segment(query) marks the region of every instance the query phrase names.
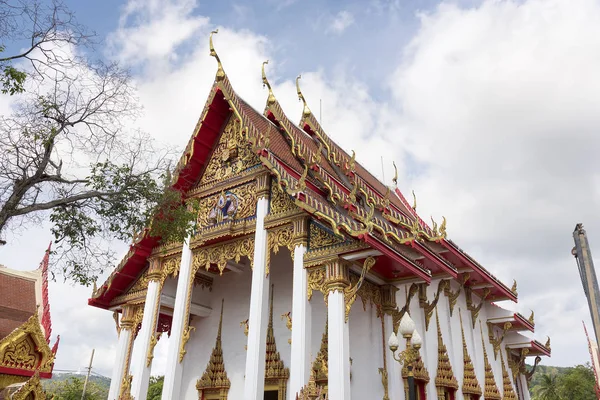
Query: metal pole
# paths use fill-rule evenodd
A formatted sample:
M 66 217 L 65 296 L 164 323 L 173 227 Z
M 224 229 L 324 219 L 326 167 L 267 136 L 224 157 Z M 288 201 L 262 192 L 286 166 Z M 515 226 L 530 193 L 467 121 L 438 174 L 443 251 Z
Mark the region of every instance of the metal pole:
M 92 352 L 90 359 L 87 375 L 85 380 L 82 392 L 81 400 L 83 400 L 85 399 L 85 395 L 89 379 L 91 373 L 92 365 L 95 349 L 93 349 Z

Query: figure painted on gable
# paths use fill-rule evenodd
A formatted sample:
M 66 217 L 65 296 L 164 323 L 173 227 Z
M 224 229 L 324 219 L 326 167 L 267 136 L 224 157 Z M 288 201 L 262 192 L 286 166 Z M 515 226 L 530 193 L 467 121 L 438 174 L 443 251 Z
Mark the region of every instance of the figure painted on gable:
M 210 210 L 208 218 L 210 223 L 214 224 L 226 221 L 233 220 L 236 214 L 239 207 L 239 200 L 236 195 L 228 191 L 226 191 L 221 193 L 221 195 L 217 199 L 215 206 Z

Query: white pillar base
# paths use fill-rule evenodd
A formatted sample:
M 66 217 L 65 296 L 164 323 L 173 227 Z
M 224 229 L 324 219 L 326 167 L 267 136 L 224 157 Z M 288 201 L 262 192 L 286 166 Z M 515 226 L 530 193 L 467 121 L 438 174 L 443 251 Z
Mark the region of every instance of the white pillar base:
M 266 337 L 268 318 L 268 310 L 269 278 L 266 274 L 266 263 L 267 241 L 267 232 L 264 228 L 264 218 L 268 211 L 268 198 L 261 198 L 257 201 L 255 242 L 249 317 L 249 327 L 246 358 L 244 392 L 244 400 L 263 400 L 264 396 L 265 363 L 266 351 Z
M 307 271 L 304 267 L 303 263 L 303 259 L 306 249 L 304 245 L 300 244 L 294 248 L 293 283 L 293 289 L 291 349 L 290 382 L 288 392 L 288 400 L 295 400 L 297 394 L 308 382 L 310 374 L 311 325 L 311 306 L 307 297 Z
M 181 262 L 177 285 L 175 303 L 171 328 L 171 335 L 168 348 L 162 396 L 162 400 L 176 400 L 180 399 L 180 390 L 182 375 L 182 363 L 179 362 L 179 352 L 183 334 L 185 318 L 190 318 L 186 313 L 186 304 L 190 287 L 190 281 L 192 269 L 192 253 L 189 244 L 189 237 L 184 243 L 182 253 Z
M 115 400 L 118 398 L 120 386 L 123 379 L 126 368 L 128 347 L 132 333 L 131 329 L 121 329 L 119 339 L 118 337 L 117 352 L 113 372 L 111 378 L 111 382 L 109 391 L 108 400 Z
M 350 369 L 349 334 L 348 325 L 345 321 L 345 301 L 343 291 L 339 290 L 329 291 L 328 298 L 328 395 L 330 400 L 351 400 L 350 385 Z

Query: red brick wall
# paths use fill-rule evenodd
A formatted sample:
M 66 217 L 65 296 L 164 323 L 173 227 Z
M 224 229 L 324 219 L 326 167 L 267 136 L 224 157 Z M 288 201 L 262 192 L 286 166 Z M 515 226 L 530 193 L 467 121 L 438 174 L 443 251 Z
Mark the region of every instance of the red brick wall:
M 4 274 L 0 274 L 0 338 L 4 337 L 17 327 L 27 320 L 35 311 L 36 307 L 35 292 L 35 282 L 30 280 Z

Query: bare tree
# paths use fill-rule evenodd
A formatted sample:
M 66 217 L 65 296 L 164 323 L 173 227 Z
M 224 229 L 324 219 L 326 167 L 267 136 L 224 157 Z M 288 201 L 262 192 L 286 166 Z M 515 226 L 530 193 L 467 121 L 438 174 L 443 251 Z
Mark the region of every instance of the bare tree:
M 100 271 L 114 263 L 111 250 L 98 238 L 127 240 L 149 224 L 149 220 L 160 210 L 160 215 L 171 223 L 154 224 L 164 230 L 151 232 L 168 240 L 180 240 L 184 235 L 194 214 L 184 207 L 180 192 L 165 189 L 168 153 L 157 151 L 148 136 L 138 132 L 128 133 L 139 108 L 128 73 L 115 64 L 92 62 L 85 57 L 80 47 L 92 45 L 91 37 L 77 22 L 65 6 L 57 1 L 45 6 L 35 1 L 14 1 L 0 0 L 0 44 L 2 50 L 29 37 L 27 49 L 0 59 L 0 66 L 5 71 L 1 81 L 4 94 L 13 96 L 14 102 L 11 115 L 0 116 L 0 239 L 9 230 L 32 221 L 49 217 L 58 247 L 60 271 L 68 278 L 88 285 Z

